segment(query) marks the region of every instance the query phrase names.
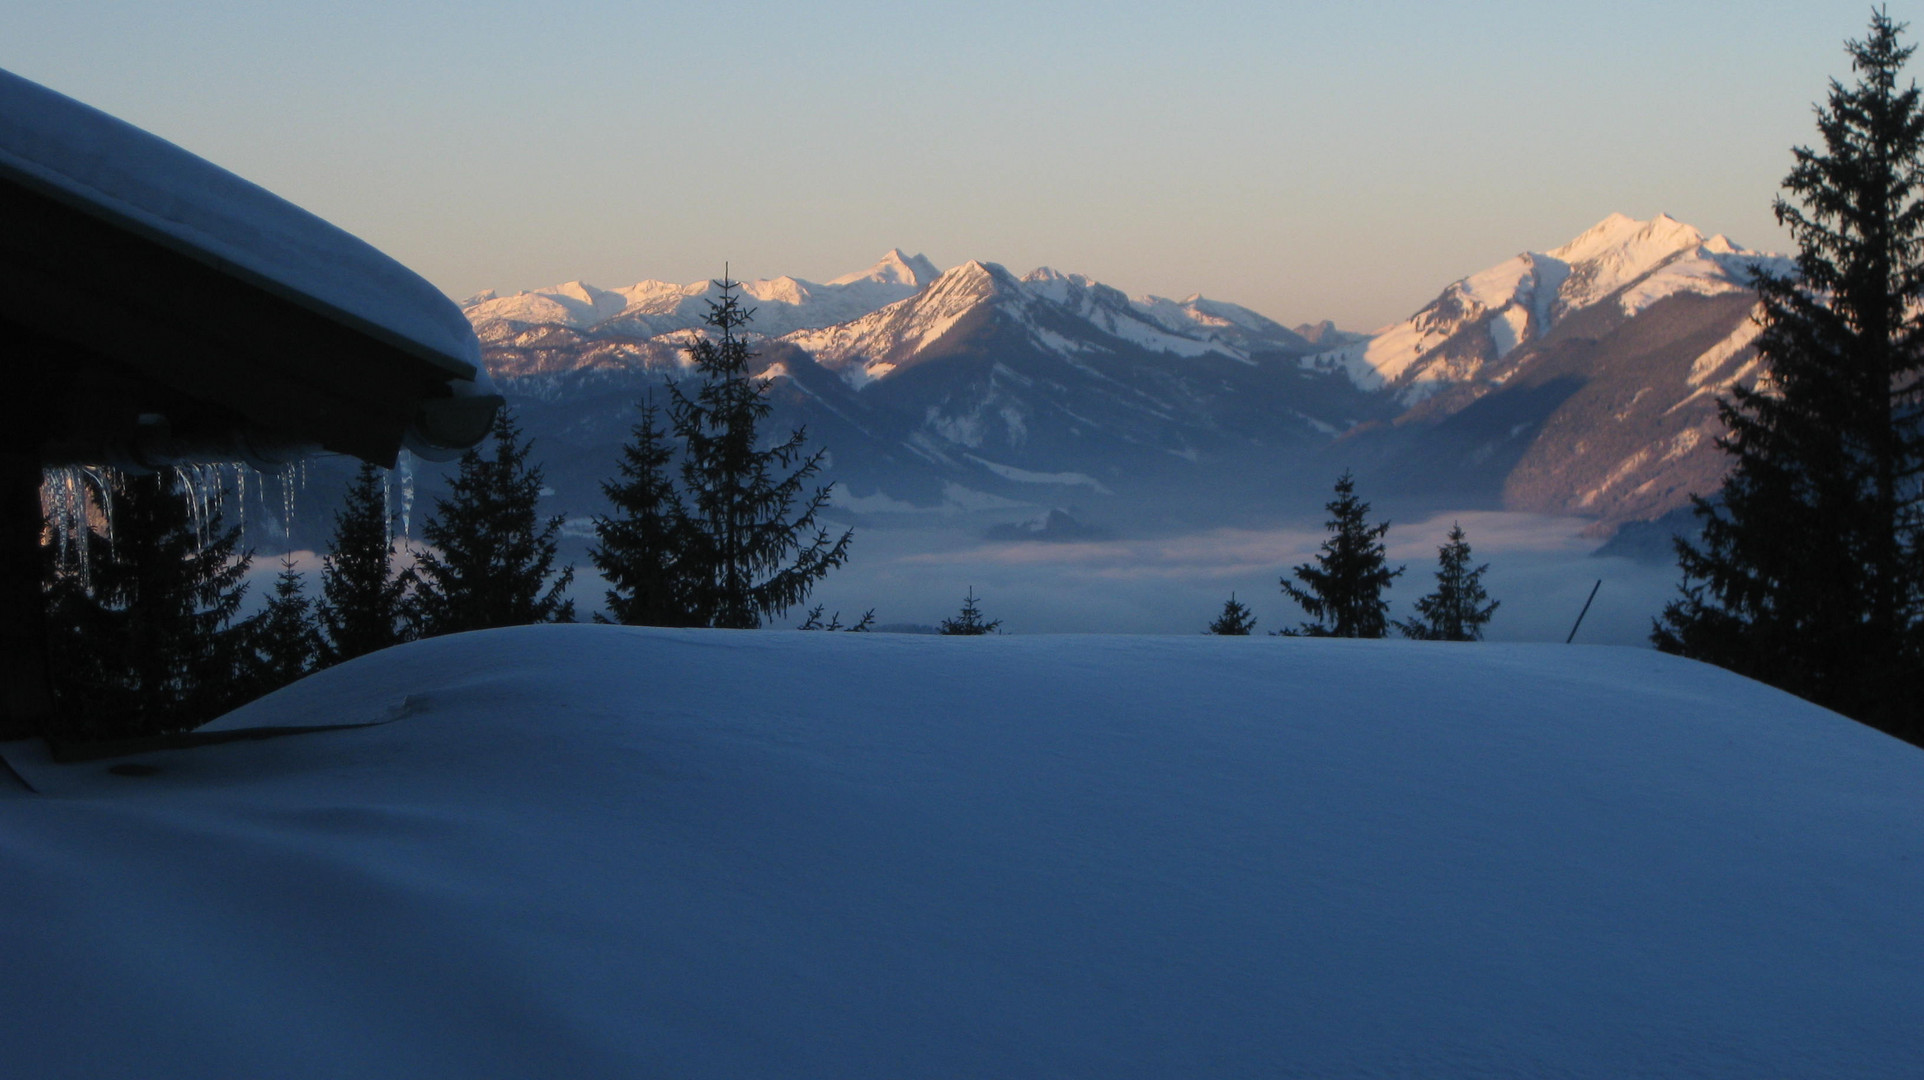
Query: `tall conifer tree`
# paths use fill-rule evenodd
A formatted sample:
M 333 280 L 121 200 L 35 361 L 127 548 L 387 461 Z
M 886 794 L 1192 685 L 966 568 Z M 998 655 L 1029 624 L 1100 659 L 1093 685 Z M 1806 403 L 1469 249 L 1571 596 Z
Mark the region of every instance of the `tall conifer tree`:
M 217 505 L 206 505 L 204 521 L 194 522 L 179 476 L 166 472 L 112 480 L 111 537 L 87 533 L 88 565 L 84 579 L 77 566 L 56 567 L 49 589 L 50 660 L 63 728 L 52 737 L 75 740 L 126 738 L 190 729 L 243 702 L 252 689 L 241 668 L 252 627 L 238 618 L 250 554 L 236 552 L 239 528 L 222 529 Z
M 821 470 L 825 450 L 804 455 L 805 432 L 802 428 L 771 446 L 761 447 L 760 425 L 773 410 L 763 395 L 768 383 L 749 375 L 750 348 L 738 332 L 752 317 L 735 294 L 736 282 L 723 280 L 720 301 L 712 302 L 705 322 L 719 334 L 697 338 L 689 351 L 703 384 L 692 398 L 671 384 L 670 417 L 675 436 L 681 442 L 682 534 L 677 553 L 678 575 L 700 624 L 726 628 L 753 628 L 805 600 L 817 581 L 845 561 L 852 531 L 833 537 L 816 519 L 829 500 L 830 488 L 823 485 L 804 498 L 804 485 Z
M 1406 637 L 1422 640 L 1460 641 L 1480 641 L 1484 628 L 1501 602 L 1489 598 L 1481 582 L 1482 574 L 1489 569 L 1488 564 L 1471 567 L 1471 548 L 1460 525 L 1454 522 L 1445 544 L 1439 547 L 1435 591 L 1416 601 L 1417 615 L 1408 621 L 1398 620 L 1394 623 Z
M 253 624 L 252 654 L 249 665 L 254 673 L 255 693 L 263 694 L 296 681 L 317 668 L 325 647 L 310 599 L 305 595 L 303 578 L 290 556 L 283 559 L 272 596 Z
M 562 515 L 542 520 L 536 509 L 544 481 L 541 468 L 528 462 L 531 441 L 525 442 L 506 407 L 497 414 L 492 431 L 492 457 L 473 448 L 462 455 L 448 498 L 437 500 L 434 511 L 423 525 L 422 536 L 429 546 L 417 559 L 414 603 L 423 635 L 436 635 L 492 628 L 574 620 L 573 602 L 562 597 L 573 576 L 573 566 L 552 573 Z
M 400 643 L 409 637 L 405 616 L 409 577 L 395 570 L 392 555 L 392 534 L 385 479 L 377 467 L 363 463 L 336 514 L 329 552 L 323 557 L 322 596 L 317 607 L 317 620 L 326 641 L 323 664 L 333 664 Z
M 658 412 L 652 401 L 641 404 L 642 417 L 623 449 L 618 479 L 601 484 L 615 512 L 593 518 L 597 542 L 589 557 L 610 586 L 605 595 L 606 621 L 629 625 L 702 626 L 703 613 L 693 590 L 684 548 L 688 526 L 670 468 L 675 453 L 657 422 Z
M 1827 104 L 1816 111 L 1821 147 L 1799 149 L 1774 211 L 1798 245 L 1796 276 L 1757 274 L 1762 329 L 1756 345 L 1768 375 L 1755 389 L 1737 388 L 1720 407 L 1733 467 L 1718 502 L 1695 500 L 1704 531 L 1701 546 L 1680 541 L 1681 592 L 1652 629 L 1657 647 L 1732 668 L 1917 742 L 1924 740 L 1920 725 L 1920 479 L 1924 477 L 1924 430 L 1920 429 L 1920 369 L 1924 362 L 1924 327 L 1917 307 L 1924 297 L 1924 112 L 1916 84 L 1900 87 L 1899 74 L 1913 48 L 1899 44 L 1903 27 L 1874 11 L 1867 39 L 1846 44 L 1858 79 L 1849 89 L 1833 79 Z
M 1315 621 L 1302 623 L 1300 629 L 1280 631 L 1285 636 L 1376 638 L 1386 636 L 1388 604 L 1382 593 L 1404 568 L 1388 569 L 1383 541 L 1390 522 L 1370 526 L 1367 520 L 1370 505 L 1355 496 L 1353 476 L 1347 470 L 1335 483 L 1336 498 L 1325 506 L 1332 516 L 1326 523 L 1330 533 L 1314 562 L 1298 565 L 1291 572 L 1303 585 L 1294 584 L 1286 577 L 1281 580 L 1281 589 Z

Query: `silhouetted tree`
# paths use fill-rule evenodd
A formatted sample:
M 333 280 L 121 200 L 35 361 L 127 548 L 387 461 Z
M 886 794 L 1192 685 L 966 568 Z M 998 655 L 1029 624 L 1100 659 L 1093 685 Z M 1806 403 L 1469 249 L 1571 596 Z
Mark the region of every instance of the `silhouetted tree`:
M 1417 613 L 1411 620 L 1394 622 L 1404 636 L 1418 640 L 1477 641 L 1482 639 L 1483 628 L 1501 603 L 1489 598 L 1480 578 L 1489 565 L 1470 566 L 1471 548 L 1459 524 L 1454 523 L 1445 544 L 1439 547 L 1435 591 L 1415 602 Z
M 958 616 L 943 620 L 939 629 L 942 635 L 963 636 L 985 635 L 997 632 L 1003 620 L 984 620 L 971 587 L 966 595 L 964 604 Z
M 398 644 L 411 636 L 405 617 L 411 576 L 393 566 L 391 525 L 385 476 L 377 467 L 363 462 L 336 513 L 328 552 L 322 557 L 322 595 L 315 611 L 325 643 L 323 667 Z
M 179 477 L 171 472 L 111 478 L 112 540 L 91 531 L 84 536 L 88 569 L 54 563 L 48 593 L 49 657 L 62 727 L 49 736 L 64 741 L 128 738 L 190 729 L 243 702 L 250 688 L 241 667 L 252 626 L 238 617 L 250 555 L 236 552 L 239 529 L 222 529 L 217 503 L 207 502 L 196 524 Z
M 598 613 L 595 620 L 622 624 L 682 627 L 706 624 L 685 553 L 688 526 L 670 467 L 675 453 L 657 422 L 658 412 L 652 401 L 641 404 L 642 419 L 635 427 L 618 463 L 619 479 L 601 484 L 614 513 L 593 518 L 597 542 L 589 557 L 609 586 L 605 595 L 606 617 Z
M 1207 630 L 1208 634 L 1231 636 L 1247 636 L 1253 631 L 1257 621 L 1250 609 L 1236 600 L 1233 591 L 1231 597 L 1227 600 L 1221 613 L 1209 626 Z
M 869 608 L 855 624 L 844 626 L 839 622 L 839 611 L 833 614 L 825 625 L 820 619 L 825 606 L 818 604 L 807 612 L 804 622 L 798 625 L 796 629 L 811 631 L 869 632 L 874 624 L 874 610 Z
M 1733 462 L 1719 501 L 1694 501 L 1703 526 L 1701 546 L 1679 541 L 1680 593 L 1652 628 L 1656 646 L 1750 675 L 1914 741 L 1924 741 L 1920 723 L 1920 572 L 1924 428 L 1920 427 L 1920 367 L 1924 365 L 1924 264 L 1924 114 L 1916 84 L 1899 89 L 1899 73 L 1913 49 L 1898 42 L 1902 28 L 1877 10 L 1867 39 L 1847 43 L 1858 82 L 1848 89 L 1833 79 L 1827 105 L 1816 110 L 1821 149 L 1799 148 L 1774 210 L 1798 245 L 1797 275 L 1755 274 L 1761 305 L 1758 351 L 1768 374 L 1755 389 L 1735 388 L 1719 410 L 1730 432 L 1718 442 Z
M 261 614 L 254 620 L 249 665 L 254 677 L 254 693 L 264 694 L 300 679 L 318 667 L 325 646 L 311 602 L 304 592 L 304 580 L 289 555 L 283 559 L 273 593 Z
M 1302 623 L 1299 630 L 1280 631 L 1285 636 L 1376 638 L 1386 636 L 1388 605 L 1381 594 L 1404 568 L 1388 569 L 1383 539 L 1389 528 L 1388 521 L 1373 526 L 1367 523 L 1369 504 L 1355 497 L 1352 475 L 1346 471 L 1335 484 L 1336 498 L 1325 506 L 1332 516 L 1327 523 L 1331 536 L 1324 542 L 1315 562 L 1295 566 L 1291 572 L 1303 585 L 1295 585 L 1286 577 L 1281 580 L 1281 589 L 1315 621 Z
M 507 407 L 498 411 L 491 434 L 492 457 L 473 448 L 462 455 L 447 498 L 438 499 L 421 532 L 428 547 L 417 556 L 414 608 L 423 637 L 491 628 L 573 620 L 573 603 L 562 596 L 573 577 L 572 565 L 550 578 L 563 516 L 557 515 L 543 522 L 536 511 L 544 477 L 540 467 L 527 463 L 532 441 L 524 442 Z
M 703 383 L 693 398 L 670 384 L 672 429 L 681 446 L 681 524 L 675 560 L 678 587 L 687 588 L 688 609 L 701 614 L 701 624 L 727 628 L 751 628 L 805 600 L 817 581 L 846 560 L 851 530 L 834 539 L 816 520 L 831 496 L 829 486 L 818 487 L 804 500 L 803 485 L 820 470 L 825 450 L 804 456 L 805 430 L 797 429 L 787 439 L 763 449 L 759 427 L 773 409 L 763 396 L 768 382 L 749 375 L 750 349 L 736 333 L 752 316 L 735 295 L 736 282 L 722 280 L 720 301 L 711 303 L 705 322 L 719 335 L 698 337 L 688 350 Z

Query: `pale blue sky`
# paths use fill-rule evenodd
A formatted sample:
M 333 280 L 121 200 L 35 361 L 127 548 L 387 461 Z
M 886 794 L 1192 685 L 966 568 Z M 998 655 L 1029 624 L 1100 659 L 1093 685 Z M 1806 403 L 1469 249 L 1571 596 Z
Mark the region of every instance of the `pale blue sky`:
M 1660 211 L 1755 247 L 1786 247 L 1769 207 L 1794 145 L 1815 139 L 1810 110 L 1832 76 L 1849 80 L 1842 40 L 1862 35 L 1871 7 L 1859 0 L 1380 3 L 759 3 L 716 4 L 213 0 L 1 0 L 0 66 L 151 129 L 372 241 L 456 297 L 582 279 L 604 286 L 712 276 L 727 258 L 740 276 L 836 277 L 899 245 L 948 267 L 970 258 L 1087 273 L 1130 291 L 1180 296 L 1199 290 L 1288 321 L 1327 318 L 1360 330 L 1406 315 L 1451 280 L 1524 249 L 1555 246 L 1614 210 L 1645 218 Z M 1924 22 L 1924 4 L 1891 4 L 1892 16 Z

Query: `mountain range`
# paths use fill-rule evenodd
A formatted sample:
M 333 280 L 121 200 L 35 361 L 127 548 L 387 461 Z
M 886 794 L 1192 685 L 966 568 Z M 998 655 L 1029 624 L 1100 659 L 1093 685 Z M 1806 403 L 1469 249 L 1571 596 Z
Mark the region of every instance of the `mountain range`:
M 1436 299 L 1406 319 L 1365 336 L 1323 324 L 1289 327 L 1242 306 L 1204 297 L 1133 296 L 1084 276 L 1041 267 L 1019 277 L 994 262 L 970 261 L 939 273 L 927 257 L 892 250 L 869 269 L 820 284 L 788 277 L 742 283 L 777 426 L 807 425 L 812 443 L 829 448 L 838 504 L 850 515 L 906 514 L 945 509 L 1042 510 L 1071 503 L 1102 522 L 1210 524 L 1295 513 L 1346 467 L 1379 494 L 1440 507 L 1503 508 L 1590 516 L 1600 533 L 1665 514 L 1721 482 L 1716 396 L 1757 374 L 1752 269 L 1790 270 L 1789 259 L 1744 248 L 1662 215 L 1645 222 L 1614 214 L 1561 247 L 1527 252 L 1446 285 Z M 551 485 L 575 513 L 593 507 L 642 396 L 687 373 L 686 349 L 718 287 L 648 281 L 612 291 L 577 282 L 505 296 L 486 293 L 464 302 L 491 370 L 542 447 Z

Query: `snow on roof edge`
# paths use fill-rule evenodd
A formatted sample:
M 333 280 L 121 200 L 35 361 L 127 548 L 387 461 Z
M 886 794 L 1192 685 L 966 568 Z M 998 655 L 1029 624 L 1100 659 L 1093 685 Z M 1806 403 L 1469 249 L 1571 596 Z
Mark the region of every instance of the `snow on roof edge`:
M 458 306 L 426 280 L 371 245 L 269 191 L 140 128 L 0 68 L 0 175 L 430 362 L 458 378 L 488 385 L 477 339 Z

